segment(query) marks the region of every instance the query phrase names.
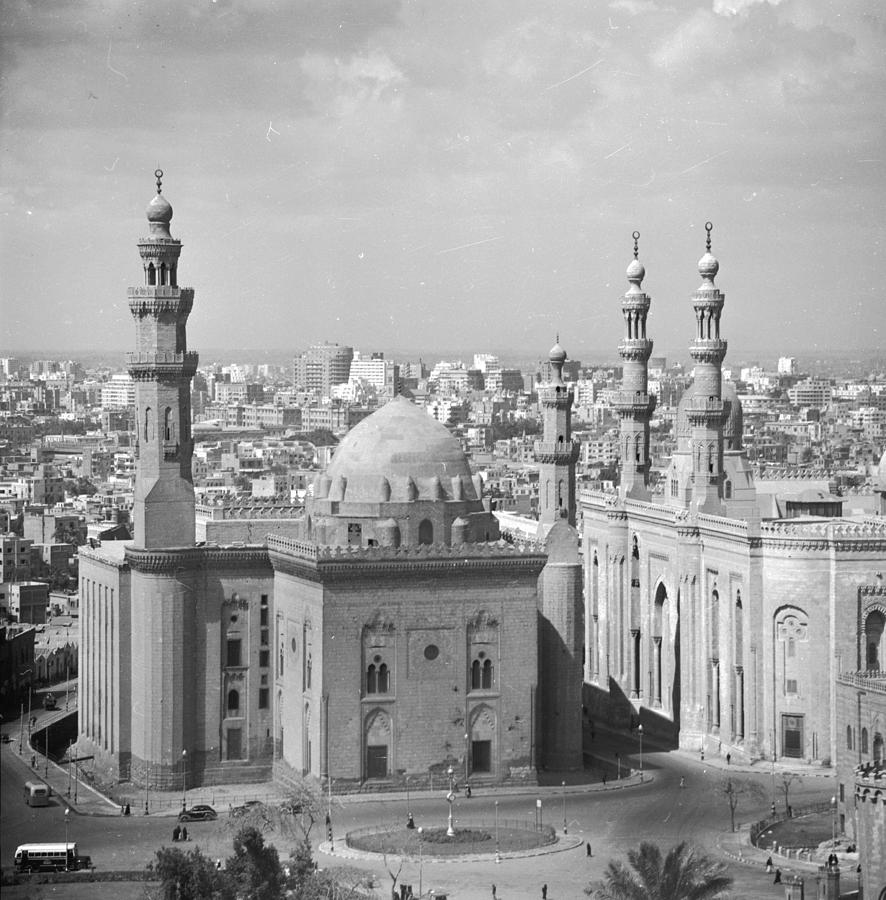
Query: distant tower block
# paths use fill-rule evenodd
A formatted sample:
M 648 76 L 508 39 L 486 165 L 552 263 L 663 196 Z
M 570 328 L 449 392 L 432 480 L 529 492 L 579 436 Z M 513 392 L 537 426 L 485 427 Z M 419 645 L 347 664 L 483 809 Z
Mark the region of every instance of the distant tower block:
M 639 231 L 633 233 L 634 257 L 627 270 L 627 278 L 631 286 L 621 300 L 625 323 L 625 336 L 618 348 L 623 361 L 623 374 L 621 391 L 616 395 L 613 405 L 620 421 L 619 436 L 621 463 L 620 493 L 622 497 L 649 498 L 648 485 L 650 464 L 649 451 L 650 441 L 649 422 L 656 400 L 648 394 L 648 363 L 654 343 L 646 336 L 646 322 L 651 299 L 640 287 L 646 271 L 638 259 Z
M 571 411 L 574 400 L 574 390 L 563 382 L 562 373 L 567 354 L 560 345 L 559 338 L 550 352 L 552 378 L 549 383 L 539 386 L 538 390 L 543 420 L 543 431 L 542 440 L 535 443 L 535 458 L 539 466 L 539 532 L 541 537 L 558 521 L 564 517 L 570 525 L 575 525 L 576 500 L 575 495 L 575 464 L 580 450 L 571 437 Z
M 144 271 L 144 286 L 128 289 L 129 306 L 136 323 L 136 351 L 129 354 L 129 373 L 136 385 L 136 481 L 134 497 L 135 547 L 146 549 L 193 546 L 195 538 L 195 510 L 191 465 L 193 446 L 191 434 L 190 383 L 197 366 L 197 353 L 188 352 L 186 344 L 186 323 L 193 304 L 194 290 L 177 286 L 177 267 L 182 245 L 170 235 L 169 224 L 173 215 L 172 207 L 162 195 L 162 171 L 157 169 L 157 193 L 146 210 L 151 233 L 138 243 Z
M 720 319 L 725 297 L 713 283 L 719 269 L 719 262 L 711 253 L 711 236 L 712 225 L 709 221 L 705 226 L 707 232 L 706 251 L 697 266 L 703 281 L 692 298 L 696 317 L 696 336 L 690 347 L 690 354 L 695 362 L 694 395 L 687 409 L 688 418 L 691 426 L 692 478 L 692 503 L 698 511 L 717 513 L 721 511 L 723 482 L 723 425 L 726 415 L 726 408 L 722 398 L 722 364 L 727 348 L 727 342 L 720 337 Z

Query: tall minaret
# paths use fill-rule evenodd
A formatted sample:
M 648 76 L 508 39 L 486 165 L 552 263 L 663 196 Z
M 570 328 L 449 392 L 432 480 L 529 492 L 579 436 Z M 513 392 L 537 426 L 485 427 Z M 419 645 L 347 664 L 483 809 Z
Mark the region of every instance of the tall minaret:
M 544 534 L 562 517 L 573 527 L 576 521 L 575 466 L 579 450 L 571 437 L 571 411 L 574 400 L 574 391 L 563 382 L 562 371 L 568 355 L 560 345 L 559 336 L 549 355 L 552 373 L 551 381 L 538 387 L 539 400 L 542 407 L 543 425 L 542 440 L 536 442 L 534 448 L 536 461 L 539 465 L 539 533 Z
M 191 466 L 193 447 L 191 432 L 190 383 L 197 366 L 197 354 L 186 350 L 186 321 L 193 305 L 194 290 L 177 286 L 177 267 L 182 245 L 170 235 L 169 226 L 173 213 L 172 207 L 162 195 L 162 171 L 157 169 L 157 193 L 146 209 L 151 234 L 137 243 L 144 267 L 144 286 L 128 289 L 129 306 L 136 323 L 136 352 L 129 354 L 129 373 L 136 384 L 136 480 L 134 496 L 134 546 L 146 549 L 191 546 L 195 539 L 194 493 Z
M 638 259 L 639 231 L 633 234 L 634 244 L 634 257 L 626 272 L 630 287 L 621 300 L 625 324 L 625 337 L 618 347 L 623 363 L 622 387 L 613 404 L 620 420 L 620 444 L 621 466 L 619 491 L 622 497 L 644 498 L 649 496 L 648 483 L 650 465 L 649 452 L 650 441 L 649 422 L 656 400 L 648 394 L 648 361 L 654 344 L 646 335 L 646 320 L 652 299 L 640 288 L 646 270 Z
M 703 281 L 692 297 L 696 320 L 696 336 L 690 347 L 690 353 L 695 363 L 694 392 L 687 410 L 691 431 L 691 442 L 693 485 L 692 489 L 693 505 L 701 512 L 720 513 L 722 493 L 724 404 L 721 393 L 722 375 L 721 366 L 727 350 L 727 342 L 720 338 L 720 319 L 725 297 L 713 283 L 719 268 L 718 260 L 711 254 L 711 233 L 713 226 L 709 221 L 705 226 L 707 232 L 706 251 L 697 266 Z

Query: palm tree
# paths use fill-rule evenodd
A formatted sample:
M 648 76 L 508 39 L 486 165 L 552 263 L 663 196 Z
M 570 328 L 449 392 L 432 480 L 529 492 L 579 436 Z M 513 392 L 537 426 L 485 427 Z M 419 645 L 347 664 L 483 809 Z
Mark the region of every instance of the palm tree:
M 698 852 L 684 842 L 672 848 L 663 859 L 661 849 L 651 842 L 641 842 L 639 848 L 628 851 L 629 867 L 620 861 L 610 860 L 606 872 L 604 885 L 595 893 L 592 887 L 585 892 L 601 900 L 712 900 L 725 897 L 725 891 L 732 885 L 732 877 L 726 874 L 725 866 Z

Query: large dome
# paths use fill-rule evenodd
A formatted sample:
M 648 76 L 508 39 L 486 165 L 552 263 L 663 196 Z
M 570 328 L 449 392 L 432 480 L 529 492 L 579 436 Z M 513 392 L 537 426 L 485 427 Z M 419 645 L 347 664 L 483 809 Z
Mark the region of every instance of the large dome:
M 721 386 L 721 394 L 726 410 L 726 419 L 723 430 L 724 450 L 742 450 L 743 428 L 743 412 L 734 383 L 724 380 Z M 692 431 L 688 416 L 688 408 L 692 399 L 696 394 L 696 387 L 695 382 L 684 392 L 678 406 L 676 422 L 676 436 L 678 444 L 678 450 L 689 450 L 691 441 Z
M 348 433 L 336 451 L 326 473 L 333 491 L 342 490 L 347 501 L 376 502 L 380 499 L 406 499 L 411 495 L 431 499 L 451 499 L 462 492 L 465 499 L 476 498 L 469 465 L 461 446 L 446 428 L 406 398 L 397 397 L 361 422 Z

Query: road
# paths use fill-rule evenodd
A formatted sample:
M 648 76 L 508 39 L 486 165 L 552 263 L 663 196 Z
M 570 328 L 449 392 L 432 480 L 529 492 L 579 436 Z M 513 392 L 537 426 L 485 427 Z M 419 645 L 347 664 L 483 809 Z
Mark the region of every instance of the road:
M 634 788 L 601 791 L 572 786 L 564 796 L 569 835 L 583 841 L 577 848 L 531 858 L 462 862 L 407 861 L 399 878 L 416 887 L 446 889 L 453 900 L 488 899 L 494 881 L 500 898 L 538 898 L 544 882 L 550 899 L 581 898 L 588 881 L 602 877 L 609 858 L 625 858 L 626 850 L 647 839 L 658 843 L 665 849 L 684 839 L 716 855 L 718 836 L 729 829 L 729 808 L 716 789 L 727 773 L 679 753 L 644 752 L 644 768 L 653 781 Z M 71 814 L 67 835 L 103 869 L 138 869 L 148 864 L 159 845 L 170 845 L 174 818 L 157 816 L 95 816 Z M 21 784 L 33 775 L 11 745 L 4 745 L 0 757 L 2 776 L 0 826 L 0 860 L 8 867 L 17 844 L 31 840 L 65 840 L 64 797 L 45 808 L 29 808 L 21 800 Z M 459 796 L 455 803 L 454 818 L 493 821 L 496 798 L 501 818 L 534 821 L 537 797 L 543 798 L 543 821 L 562 828 L 564 795 L 558 787 L 518 794 L 475 792 L 472 800 Z M 337 838 L 347 830 L 371 824 L 404 824 L 408 805 L 405 800 L 380 797 L 334 799 L 333 820 Z M 783 898 L 784 894 L 759 867 L 729 861 L 730 874 L 735 878 L 734 897 Z M 231 831 L 225 814 L 217 822 L 189 824 L 192 843 L 212 857 L 227 857 L 231 851 Z M 417 825 L 444 826 L 448 809 L 441 793 L 412 795 L 409 805 Z M 756 805 L 739 806 L 736 819 L 747 821 L 764 815 L 771 799 L 769 773 L 740 773 L 734 769 L 728 773 L 740 782 L 761 786 Z M 807 777 L 792 789 L 791 799 L 796 806 L 832 794 L 831 779 Z M 383 860 L 351 859 L 319 853 L 321 866 L 345 864 L 377 874 L 380 886 L 391 885 Z M 285 839 L 276 840 L 282 857 L 289 854 Z M 319 829 L 312 834 L 316 845 L 324 838 Z M 591 842 L 593 857 L 587 858 L 584 842 Z

